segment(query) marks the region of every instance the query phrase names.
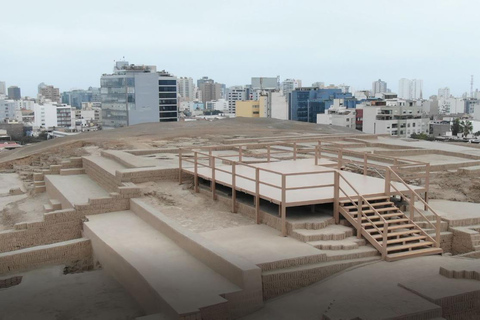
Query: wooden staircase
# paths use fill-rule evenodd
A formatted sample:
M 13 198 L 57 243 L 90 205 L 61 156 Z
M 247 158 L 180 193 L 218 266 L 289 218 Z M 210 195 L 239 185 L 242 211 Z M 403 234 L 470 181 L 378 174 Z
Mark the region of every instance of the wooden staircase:
M 381 252 L 384 259 L 388 261 L 392 261 L 426 255 L 441 254 L 443 251 L 438 245 L 435 240 L 414 222 L 390 201 L 390 197 L 386 196 L 380 196 L 376 197 L 361 197 L 360 200 L 350 199 L 339 201 L 339 211 L 357 230 L 357 236 L 362 236 Z M 359 202 L 361 201 L 361 210 Z

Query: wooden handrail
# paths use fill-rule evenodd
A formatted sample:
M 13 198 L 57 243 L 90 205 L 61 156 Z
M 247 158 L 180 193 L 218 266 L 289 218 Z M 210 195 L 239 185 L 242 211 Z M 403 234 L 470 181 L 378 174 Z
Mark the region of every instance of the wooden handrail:
M 387 169 L 396 176 L 399 180 L 398 182 L 402 183 L 410 192 L 413 196 L 412 203 L 410 204 L 425 220 L 429 224 L 436 230 L 435 242 L 437 247 L 440 247 L 440 243 L 441 239 L 440 231 L 441 217 L 426 201 L 422 199 L 420 195 L 413 189 L 394 171 L 390 168 Z M 424 206 L 425 210 L 429 210 L 436 218 L 436 226 L 414 206 L 415 198 L 416 196 Z M 400 191 L 394 186 L 390 182 L 390 185 L 394 187 L 403 197 L 410 198 Z M 424 232 L 428 236 L 433 240 L 433 238 Z

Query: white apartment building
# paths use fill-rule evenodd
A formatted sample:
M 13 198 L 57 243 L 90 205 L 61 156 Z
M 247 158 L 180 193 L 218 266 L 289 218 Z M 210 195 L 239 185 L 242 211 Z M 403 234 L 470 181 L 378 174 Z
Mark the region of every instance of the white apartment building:
M 14 100 L 12 100 L 0 99 L 0 122 L 3 122 L 7 120 L 15 120 L 16 118 L 16 105 Z
M 195 88 L 193 80 L 191 77 L 181 77 L 177 79 L 178 87 L 178 93 L 180 96 L 181 101 L 191 101 L 195 99 Z
M 344 99 L 334 99 L 333 106 L 327 110 L 326 110 L 324 114 L 317 114 L 317 124 L 321 124 L 330 125 L 340 126 L 355 129 L 356 127 L 356 109 L 349 109 L 344 106 Z
M 465 99 L 452 97 L 445 98 L 441 97 L 443 98 L 438 99 L 438 103 L 439 113 L 442 114 L 461 114 L 465 113 Z
M 423 80 L 419 79 L 414 79 L 410 80 L 405 78 L 403 78 L 399 80 L 398 92 L 398 98 L 408 100 L 418 100 L 423 98 Z
M 287 79 L 282 82 L 282 90 L 284 95 L 286 96 L 294 90 L 302 86 L 302 81 L 297 79 Z
M 418 105 L 413 101 L 398 99 L 391 99 L 382 101 L 372 101 L 363 105 L 363 132 L 373 134 L 389 134 L 393 136 L 404 137 L 408 137 L 412 134 L 427 133 L 429 129 L 429 117 L 423 113 L 422 107 Z
M 225 99 L 219 99 L 217 100 L 213 100 L 206 103 L 206 110 L 215 110 L 225 112 L 229 112 L 229 102 Z
M 438 99 L 443 98 L 448 99 L 446 98 L 450 98 L 450 89 L 447 87 L 442 88 L 438 89 Z
M 387 91 L 387 84 L 386 82 L 379 79 L 378 81 L 374 81 L 372 84 L 372 95 L 374 96 L 379 93 L 386 93 Z
M 51 128 L 58 127 L 71 128 L 75 126 L 75 110 L 70 106 L 65 104 L 49 103 L 43 104 L 34 104 L 34 127 L 39 128 Z
M 233 86 L 227 89 L 228 110 L 230 114 L 231 113 L 235 114 L 236 110 L 236 101 L 247 100 L 247 91 L 245 87 L 243 86 Z

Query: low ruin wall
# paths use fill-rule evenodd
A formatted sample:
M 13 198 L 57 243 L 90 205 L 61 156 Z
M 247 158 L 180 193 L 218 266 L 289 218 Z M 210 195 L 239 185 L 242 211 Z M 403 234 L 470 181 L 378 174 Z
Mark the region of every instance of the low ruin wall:
M 14 272 L 24 271 L 34 269 L 42 266 L 74 263 L 86 266 L 92 264 L 92 249 L 90 241 L 86 239 L 80 239 L 67 242 L 60 245 L 48 245 L 36 247 L 13 252 L 4 253 L 0 254 L 0 274 Z

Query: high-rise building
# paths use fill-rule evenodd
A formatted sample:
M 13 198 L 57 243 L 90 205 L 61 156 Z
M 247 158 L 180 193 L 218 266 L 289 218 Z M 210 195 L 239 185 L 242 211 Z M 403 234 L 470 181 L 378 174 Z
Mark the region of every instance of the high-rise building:
M 419 79 L 413 79 L 411 82 L 411 99 L 416 100 L 423 99 L 423 80 Z
M 0 95 L 5 95 L 7 94 L 6 87 L 6 83 L 2 81 L 0 81 Z
M 414 79 L 410 80 L 405 78 L 399 79 L 398 98 L 402 99 L 411 100 L 418 100 L 423 98 L 423 80 L 419 79 Z
M 216 83 L 213 79 L 209 79 L 205 77 L 200 80 L 196 82 L 200 84 L 198 86 L 201 92 L 202 100 L 204 104 L 209 101 L 216 100 L 220 99 L 222 96 L 222 84 L 218 83 Z
M 182 101 L 191 101 L 195 99 L 195 93 L 193 79 L 190 77 L 181 77 L 179 78 L 178 79 L 178 92 Z
M 164 71 L 158 73 L 155 66 L 135 65 L 130 65 L 125 61 L 118 61 L 115 66 L 113 74 L 106 74 L 101 77 L 102 119 L 104 127 L 118 127 L 150 122 L 155 122 L 178 121 L 177 78 Z
M 312 87 L 317 88 L 323 88 L 325 87 L 325 83 L 323 82 L 314 82 L 312 85 Z
M 378 93 L 386 93 L 387 91 L 387 84 L 386 82 L 379 79 L 378 81 L 374 81 L 372 84 L 372 95 L 374 96 Z
M 63 92 L 61 97 L 62 103 L 70 105 L 77 109 L 81 109 L 83 103 L 101 102 L 101 97 L 100 88 L 90 87 L 86 90 L 80 89 L 70 90 L 72 91 Z
M 282 82 L 282 90 L 284 95 L 286 96 L 294 90 L 302 86 L 302 82 L 301 80 L 293 79 L 287 79 Z
M 232 86 L 227 89 L 227 93 L 228 111 L 230 113 L 236 113 L 236 103 L 237 101 L 248 100 L 247 95 L 247 89 L 243 86 Z
M 60 93 L 59 88 L 56 88 L 52 85 L 46 85 L 43 83 L 41 83 L 38 88 L 39 101 L 40 100 L 45 100 L 47 99 L 53 102 L 60 103 L 61 101 Z
M 438 89 L 438 99 L 443 98 L 450 98 L 450 89 L 447 87 L 442 88 Z
M 15 86 L 11 86 L 9 87 L 8 88 L 8 98 L 12 100 L 20 100 L 21 98 L 21 90 L 19 87 Z

